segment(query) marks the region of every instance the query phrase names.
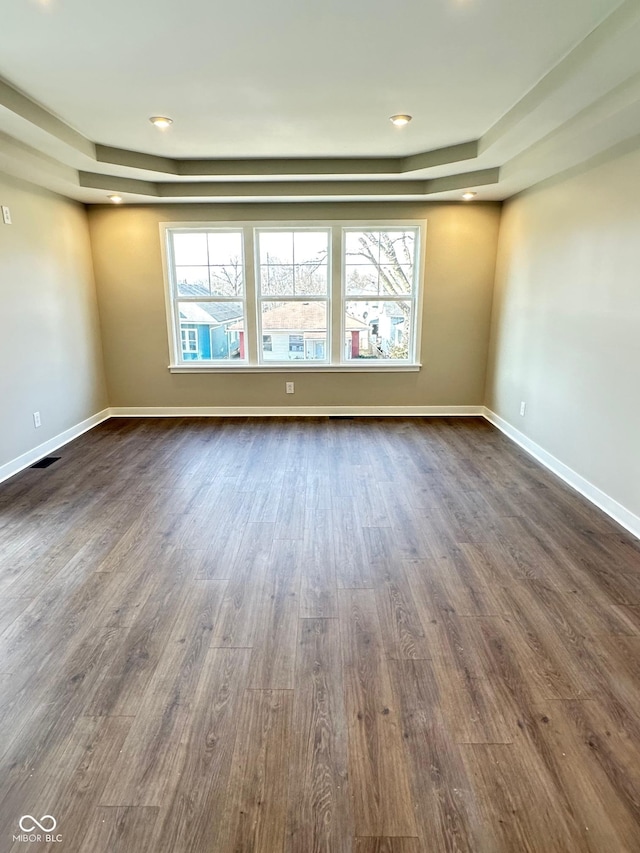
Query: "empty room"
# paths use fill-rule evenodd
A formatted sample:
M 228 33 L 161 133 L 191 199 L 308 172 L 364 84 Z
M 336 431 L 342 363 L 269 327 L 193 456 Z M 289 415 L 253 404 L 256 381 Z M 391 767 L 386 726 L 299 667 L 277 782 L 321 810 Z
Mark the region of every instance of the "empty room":
M 64 853 L 638 853 L 640 842 L 640 5 L 637 0 L 470 0 L 224 3 L 162 0 L 6 0 L 0 20 L 0 851 Z

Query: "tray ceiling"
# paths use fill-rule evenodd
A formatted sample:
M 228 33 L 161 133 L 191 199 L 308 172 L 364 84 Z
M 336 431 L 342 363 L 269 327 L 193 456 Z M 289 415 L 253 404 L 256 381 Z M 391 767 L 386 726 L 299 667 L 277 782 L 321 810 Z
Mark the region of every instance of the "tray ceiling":
M 106 191 L 118 192 L 130 201 L 368 198 L 460 198 L 461 189 L 478 188 L 478 198 L 504 198 L 640 135 L 640 3 L 605 0 L 437 0 L 390 4 L 381 0 L 295 4 L 289 0 L 227 4 L 195 0 L 111 1 L 106 7 L 75 0 L 22 0 L 3 12 L 0 46 L 0 168 L 89 203 L 105 201 Z M 175 124 L 160 132 L 147 121 L 150 115 L 170 115 Z M 389 123 L 390 114 L 411 113 L 413 121 L 402 130 Z

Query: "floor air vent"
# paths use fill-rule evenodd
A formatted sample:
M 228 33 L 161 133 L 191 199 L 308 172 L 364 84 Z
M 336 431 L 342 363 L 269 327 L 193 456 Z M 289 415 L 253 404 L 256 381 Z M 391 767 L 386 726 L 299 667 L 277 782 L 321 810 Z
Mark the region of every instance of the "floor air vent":
M 58 461 L 62 457 L 49 456 L 51 457 L 46 457 L 41 459 L 29 467 L 34 468 L 46 468 Z

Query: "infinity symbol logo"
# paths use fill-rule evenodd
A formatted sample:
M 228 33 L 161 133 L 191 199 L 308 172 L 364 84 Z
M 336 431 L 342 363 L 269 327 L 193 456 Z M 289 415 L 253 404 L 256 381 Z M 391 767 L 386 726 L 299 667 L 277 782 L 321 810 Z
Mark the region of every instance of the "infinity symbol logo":
M 23 815 L 18 822 L 21 830 L 26 833 L 30 833 L 38 827 L 42 832 L 49 833 L 54 831 L 57 825 L 57 821 L 53 816 L 49 815 L 42 816 L 39 821 L 30 815 Z M 46 825 L 48 821 L 50 821 L 50 825 Z M 27 823 L 31 820 L 31 824 Z

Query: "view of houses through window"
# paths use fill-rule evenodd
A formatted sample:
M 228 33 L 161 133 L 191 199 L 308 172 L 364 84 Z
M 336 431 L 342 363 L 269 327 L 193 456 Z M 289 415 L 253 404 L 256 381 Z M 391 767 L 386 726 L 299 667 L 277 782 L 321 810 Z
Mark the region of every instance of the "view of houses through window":
M 415 363 L 420 225 L 394 225 L 372 228 L 334 225 L 313 227 L 243 226 L 232 228 L 204 228 L 172 227 L 168 229 L 168 268 L 174 365 L 285 365 L 289 364 L 332 365 Z M 340 276 L 332 255 L 340 245 Z M 254 264 L 246 265 L 247 245 L 252 249 Z

